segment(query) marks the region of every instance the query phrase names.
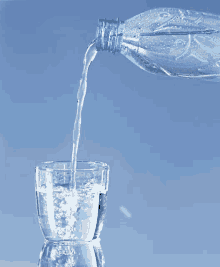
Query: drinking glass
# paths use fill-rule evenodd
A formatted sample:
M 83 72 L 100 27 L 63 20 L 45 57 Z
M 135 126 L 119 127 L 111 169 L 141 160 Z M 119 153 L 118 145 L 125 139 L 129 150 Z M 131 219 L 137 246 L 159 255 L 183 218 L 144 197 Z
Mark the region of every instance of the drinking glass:
M 41 230 L 46 240 L 57 242 L 58 241 L 70 241 L 74 240 L 89 241 L 99 238 L 105 217 L 108 186 L 109 182 L 109 166 L 105 163 L 101 162 L 77 161 L 77 165 L 75 179 L 75 184 L 72 180 L 73 173 L 71 162 L 65 161 L 59 161 L 55 162 L 52 161 L 48 162 L 43 162 L 36 167 L 36 183 L 35 187 L 38 217 Z

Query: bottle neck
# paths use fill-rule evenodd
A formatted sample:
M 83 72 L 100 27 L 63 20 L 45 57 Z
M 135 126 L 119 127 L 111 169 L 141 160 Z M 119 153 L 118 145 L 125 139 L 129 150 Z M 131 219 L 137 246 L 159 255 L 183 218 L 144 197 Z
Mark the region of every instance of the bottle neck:
M 113 53 L 114 54 L 116 52 L 120 52 L 121 48 L 121 45 L 123 38 L 124 21 L 119 21 L 119 19 L 113 20 L 99 19 L 96 35 L 96 47 L 97 51 L 108 51 Z

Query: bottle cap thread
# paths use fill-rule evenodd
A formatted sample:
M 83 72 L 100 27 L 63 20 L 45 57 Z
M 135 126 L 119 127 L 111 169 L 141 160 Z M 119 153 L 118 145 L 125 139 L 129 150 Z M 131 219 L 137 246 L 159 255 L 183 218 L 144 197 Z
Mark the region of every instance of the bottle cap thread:
M 116 52 L 120 52 L 120 47 L 123 37 L 123 27 L 119 27 L 124 24 L 124 22 L 119 20 L 119 17 L 115 20 L 99 19 L 98 24 L 96 35 L 96 47 L 97 51 L 108 51 L 113 53 L 114 54 Z

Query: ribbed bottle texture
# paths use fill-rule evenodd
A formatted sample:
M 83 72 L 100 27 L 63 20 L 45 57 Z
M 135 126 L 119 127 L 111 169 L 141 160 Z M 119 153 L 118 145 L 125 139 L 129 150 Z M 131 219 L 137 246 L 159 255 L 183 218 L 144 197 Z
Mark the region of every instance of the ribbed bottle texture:
M 208 13 L 184 10 L 175 8 L 157 8 L 140 14 L 129 19 L 124 22 L 117 20 L 99 20 L 96 37 L 96 47 L 98 51 L 102 50 L 114 53 L 119 52 L 143 70 L 153 73 L 177 77 L 194 78 L 200 78 L 213 81 L 220 81 L 220 16 Z

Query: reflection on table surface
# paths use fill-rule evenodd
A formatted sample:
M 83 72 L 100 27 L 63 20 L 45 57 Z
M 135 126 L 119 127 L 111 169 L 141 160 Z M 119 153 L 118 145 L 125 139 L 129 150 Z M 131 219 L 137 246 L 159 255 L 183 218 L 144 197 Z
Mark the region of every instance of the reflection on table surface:
M 85 267 L 101 267 L 105 266 L 105 261 L 99 238 L 96 239 L 89 242 L 79 241 L 62 241 L 58 242 L 46 241 L 45 242 L 42 249 L 40 253 L 40 257 L 38 265 L 40 267 L 51 267 L 55 266 L 70 267 L 74 266 Z
M 197 266 L 202 267 L 206 267 L 208 266 L 215 267 L 219 266 L 220 258 L 220 254 L 207 254 L 193 254 L 192 255 L 188 254 L 183 255 L 167 254 L 163 254 L 145 255 L 145 260 L 142 264 L 147 267 L 159 267 L 163 266 L 176 267 L 193 267 Z M 134 263 L 136 259 L 138 263 L 136 266 L 140 266 L 138 258 L 133 255 L 128 254 L 126 258 L 123 257 L 124 261 L 125 261 L 125 265 L 121 265 L 123 260 L 117 257 L 112 257 L 112 262 L 106 261 L 105 267 L 119 267 L 123 266 L 130 267 L 135 266 Z M 38 267 L 37 263 L 31 263 L 28 261 L 14 261 L 12 262 L 8 261 L 0 260 L 0 266 L 5 267 Z M 114 260 L 115 264 L 113 266 L 112 264 Z M 94 266 L 88 265 L 92 267 Z

